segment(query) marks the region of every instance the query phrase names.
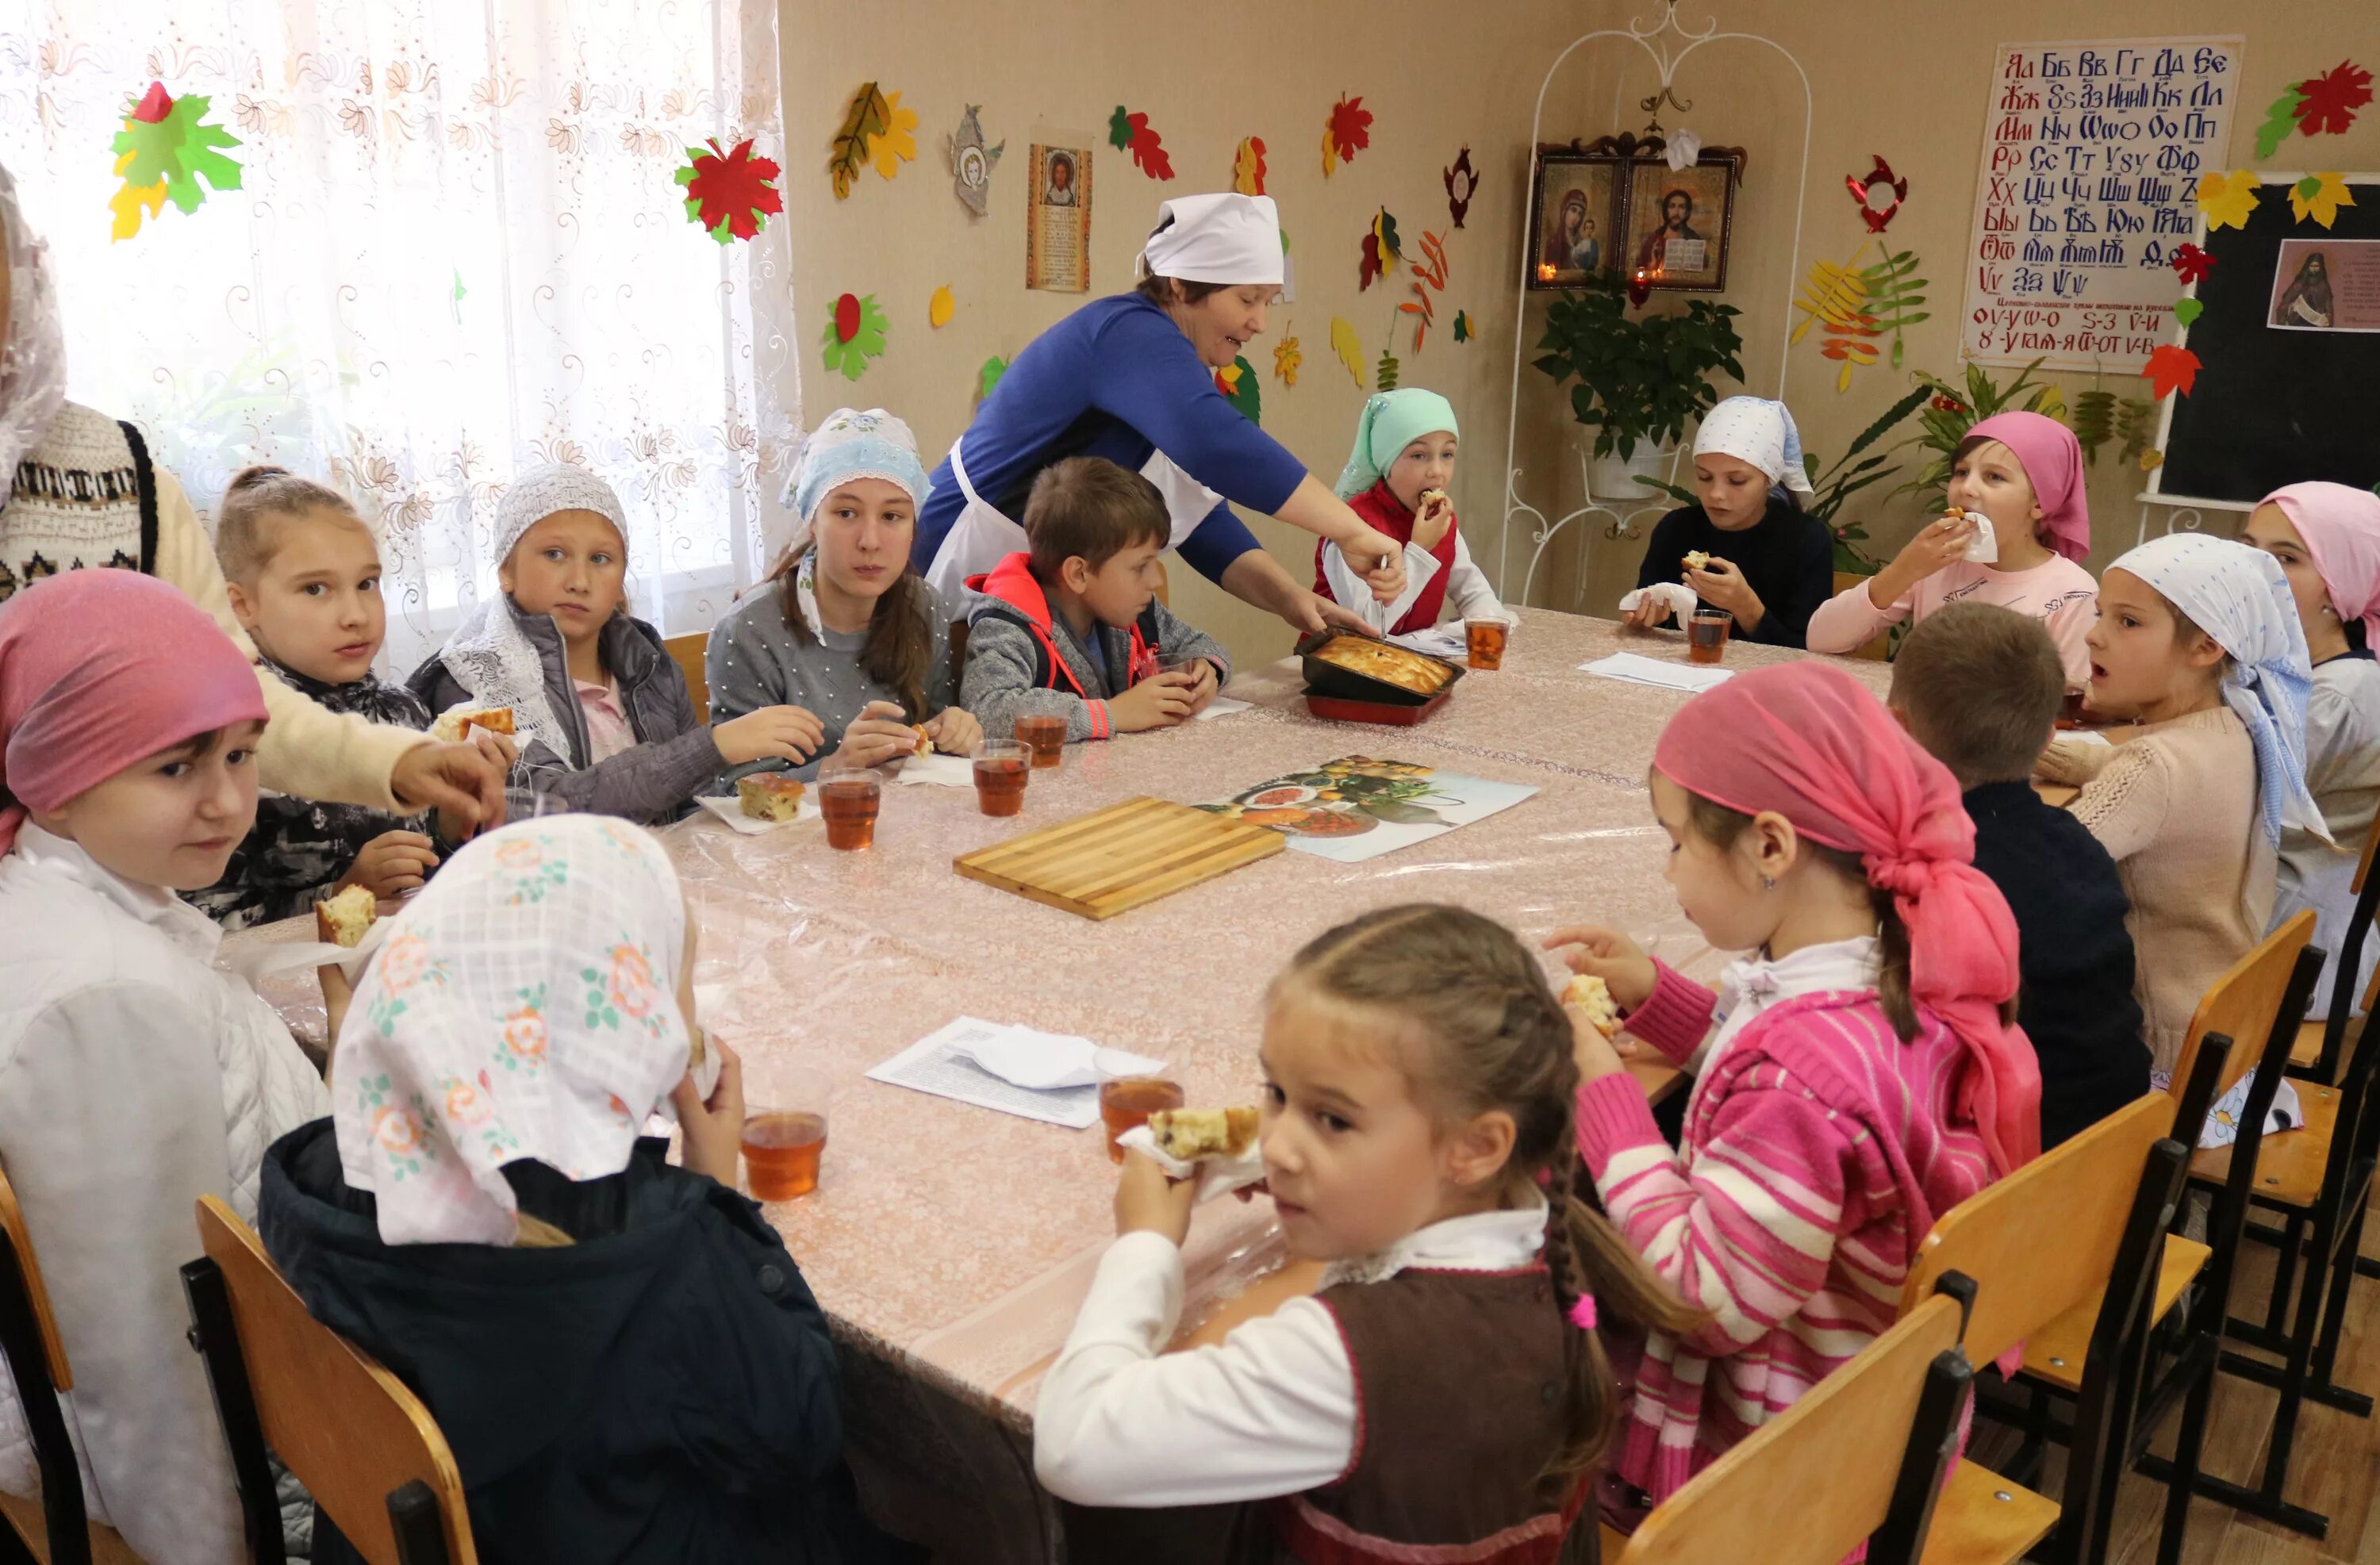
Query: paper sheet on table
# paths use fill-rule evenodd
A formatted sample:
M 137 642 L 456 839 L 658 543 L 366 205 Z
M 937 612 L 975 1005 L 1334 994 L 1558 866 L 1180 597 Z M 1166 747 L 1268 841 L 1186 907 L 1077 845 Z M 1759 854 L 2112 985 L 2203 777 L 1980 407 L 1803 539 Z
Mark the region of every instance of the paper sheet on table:
M 1051 1090 L 1035 1090 L 1012 1085 L 974 1061 L 971 1050 L 1020 1029 L 964 1015 L 867 1073 L 870 1079 L 1073 1129 L 1085 1129 L 1099 1119 L 1096 1085 L 1086 1085 Z M 1135 1068 L 1161 1070 L 1162 1062 L 1105 1051 L 1115 1058 L 1136 1062 Z
M 1125 1149 L 1138 1151 L 1152 1159 L 1174 1180 L 1186 1180 L 1196 1176 L 1199 1182 L 1196 1200 L 1201 1204 L 1221 1194 L 1252 1184 L 1265 1177 L 1261 1151 L 1253 1145 L 1238 1158 L 1211 1158 L 1189 1163 L 1160 1150 L 1149 1127 L 1145 1122 L 1122 1134 L 1117 1144 Z
M 1467 631 L 1463 623 L 1459 621 L 1435 626 L 1426 630 L 1385 637 L 1390 643 L 1429 656 L 1460 661 L 1468 658 Z
M 1731 671 L 1719 667 L 1669 662 L 1621 651 L 1578 666 L 1583 671 L 1601 677 L 1699 694 L 1730 678 Z
M 971 758 L 936 753 L 928 756 L 908 758 L 903 763 L 896 778 L 901 783 L 929 783 L 956 788 L 973 787 L 973 765 Z
M 777 829 L 822 819 L 814 788 L 807 788 L 797 808 L 795 820 L 765 820 L 747 816 L 742 812 L 739 799 L 734 796 L 700 795 L 694 800 L 701 808 L 743 834 L 761 834 Z
M 1212 698 L 1207 706 L 1195 715 L 1196 721 L 1207 721 L 1249 710 L 1254 703 L 1219 695 Z

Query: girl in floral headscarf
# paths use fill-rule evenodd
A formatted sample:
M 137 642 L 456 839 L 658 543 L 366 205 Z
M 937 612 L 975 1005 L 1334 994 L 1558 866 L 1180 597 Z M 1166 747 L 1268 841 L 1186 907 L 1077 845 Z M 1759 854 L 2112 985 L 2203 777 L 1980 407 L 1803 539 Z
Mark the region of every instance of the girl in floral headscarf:
M 333 1060 L 331 1116 L 285 1136 L 268 1154 L 258 1222 L 269 1252 L 316 1317 L 372 1353 L 424 1399 L 454 1450 L 483 1558 L 583 1560 L 845 1559 L 862 1531 L 843 1474 L 834 1352 L 822 1314 L 777 1233 L 733 1183 L 744 1114 L 739 1062 L 693 1022 L 691 927 L 668 855 L 641 829 L 592 815 L 561 815 L 521 822 L 469 843 L 388 924 L 346 1006 Z M 683 1132 L 683 1166 L 641 1128 L 666 1101 Z M 322 1518 L 315 1534 L 315 1565 L 344 1565 L 358 1557 Z M 689 1066 L 698 1051 L 720 1072 L 707 1102 Z

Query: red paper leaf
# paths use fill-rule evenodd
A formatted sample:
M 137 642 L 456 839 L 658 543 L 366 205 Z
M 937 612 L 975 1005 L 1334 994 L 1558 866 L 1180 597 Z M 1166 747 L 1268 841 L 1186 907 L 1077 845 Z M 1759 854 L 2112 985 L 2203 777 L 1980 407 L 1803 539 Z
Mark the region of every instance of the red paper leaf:
M 160 81 L 152 81 L 152 85 L 129 116 L 143 123 L 153 124 L 163 123 L 170 112 L 174 101 Z
M 781 196 L 771 183 L 781 171 L 773 161 L 751 156 L 753 141 L 747 139 L 728 152 L 722 152 L 717 140 L 710 140 L 710 154 L 697 154 L 692 160 L 693 178 L 685 185 L 686 199 L 698 204 L 698 219 L 706 229 L 715 232 L 723 223 L 736 238 L 751 238 L 761 225 L 756 213 L 779 213 L 783 210 Z
M 1359 95 L 1353 98 L 1342 97 L 1331 110 L 1329 121 L 1329 131 L 1333 147 L 1340 161 L 1352 161 L 1356 152 L 1368 147 L 1368 128 L 1374 118 L 1371 113 L 1361 108 L 1362 99 Z
M 1361 265 L 1359 271 L 1359 291 L 1366 290 L 1383 273 L 1378 235 L 1367 231 L 1363 239 Z
M 861 323 L 861 307 L 858 299 L 854 294 L 844 293 L 836 302 L 834 313 L 834 327 L 838 341 L 848 344 L 857 334 Z
M 1152 177 L 1162 180 L 1172 180 L 1174 176 L 1168 153 L 1164 150 L 1159 133 L 1148 127 L 1145 115 L 1133 115 L 1134 129 L 1130 150 L 1136 164 Z
M 2216 263 L 2216 258 L 2192 243 L 2185 242 L 2178 248 L 2169 263 L 2186 285 L 2202 282 Z
M 2159 345 L 2150 355 L 2143 374 L 2153 382 L 2154 396 L 2161 400 L 2177 391 L 2185 395 L 2192 392 L 2201 361 L 2194 353 L 2177 345 Z
M 2372 73 L 2344 60 L 2339 66 L 2320 76 L 2309 78 L 2298 85 L 2302 97 L 2295 111 L 2300 129 L 2303 134 L 2343 133 L 2352 126 L 2356 111 L 2373 100 Z

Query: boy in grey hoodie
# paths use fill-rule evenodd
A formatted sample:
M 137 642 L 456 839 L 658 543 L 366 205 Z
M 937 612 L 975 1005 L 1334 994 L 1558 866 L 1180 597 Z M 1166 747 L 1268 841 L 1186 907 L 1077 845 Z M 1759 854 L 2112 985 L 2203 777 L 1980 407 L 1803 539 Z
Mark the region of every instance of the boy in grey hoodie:
M 1100 457 L 1072 457 L 1046 468 L 1031 487 L 1023 524 L 1031 546 L 967 583 L 981 597 L 971 613 L 961 701 L 991 737 L 1005 737 L 1019 715 L 1064 716 L 1070 743 L 1178 724 L 1203 709 L 1230 676 L 1230 658 L 1218 641 L 1176 619 L 1155 596 L 1171 527 L 1162 496 L 1150 480 Z

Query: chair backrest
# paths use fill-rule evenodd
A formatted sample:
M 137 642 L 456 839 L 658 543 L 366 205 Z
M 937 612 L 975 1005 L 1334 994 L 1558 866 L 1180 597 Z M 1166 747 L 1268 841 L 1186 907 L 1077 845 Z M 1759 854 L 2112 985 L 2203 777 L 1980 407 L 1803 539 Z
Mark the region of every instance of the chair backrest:
M 2315 921 L 2313 913 L 2305 910 L 2275 929 L 2210 987 L 2197 1007 L 2173 1072 L 2171 1091 L 2179 1097 L 2191 1076 L 2201 1042 L 2211 1033 L 2229 1037 L 2234 1046 L 2213 1087 L 2216 1097 L 2228 1090 L 2265 1054 L 2301 955 L 2312 939 Z M 2197 1134 L 2192 1128 L 2181 1139 L 2193 1145 Z M 2195 1120 L 2203 1120 L 2205 1105 L 2200 1105 Z
M 1878 635 L 1848 655 L 1874 661 L 1887 661 L 1888 654 L 1890 633 L 1887 631 Z M 1833 592 L 1839 596 L 1855 585 L 1864 585 L 1871 578 L 1866 575 L 1855 572 L 1837 571 L 1833 574 Z
M 2037 1329 L 2106 1289 L 2149 1150 L 2171 1127 L 2172 1098 L 2150 1093 L 1968 1198 L 1937 1219 L 1923 1243 L 1901 1293 L 1904 1315 L 1931 1298 L 1940 1277 L 1953 1269 L 1974 1280 L 1979 1293 L 1962 1341 L 1972 1363 L 1988 1364 Z
M 1930 1450 L 1954 1437 L 1965 1389 L 1965 1361 L 1958 1351 L 1961 1312 L 1955 1299 L 1930 1298 L 1798 1400 L 1791 1407 L 1722 1456 L 1645 1519 L 1615 1565 L 1637 1565 L 1757 1559 L 1765 1565 L 1835 1565 L 1885 1525 L 1899 1495 L 1905 1459 L 1941 1462 L 1948 1451 Z M 1961 1394 L 1942 1400 L 1926 1398 L 1929 1374 L 1947 1356 Z M 1922 1401 L 1948 1401 L 1924 1411 L 1948 1419 L 1948 1431 L 1920 1426 Z M 1937 1465 L 1925 1492 L 1927 1503 L 1941 1474 Z M 1923 1544 L 1921 1516 L 1909 1553 Z
M 49 1379 L 55 1390 L 66 1391 L 74 1389 L 71 1371 L 22 1212 L 4 1171 L 0 1168 L 0 1227 L 16 1255 L 16 1270 L 21 1279 L 24 1293 L 37 1325 Z
M 2331 992 L 2327 999 L 2323 1046 L 2311 1073 L 2315 1080 L 2330 1082 L 2339 1080 L 2339 1065 L 2352 1015 L 2355 980 L 2361 972 L 2362 954 L 2380 913 L 2380 884 L 2371 878 L 2375 848 L 2380 848 L 2380 816 L 2376 816 L 2373 826 L 2366 835 L 2351 885 L 2355 897 L 2349 920 L 2339 937 Z M 2380 988 L 2380 967 L 2375 967 L 2371 984 L 2362 999 L 2361 1008 L 2368 1013 Z
M 401 1547 L 396 1534 L 407 1511 L 442 1540 L 448 1565 L 476 1565 L 462 1483 L 447 1443 L 426 1408 L 398 1378 L 312 1317 L 267 1256 L 256 1233 L 215 1196 L 198 1202 L 198 1224 L 206 1259 L 184 1269 L 237 1471 L 261 1454 L 247 1448 L 257 1435 L 298 1478 L 370 1565 L 399 1565 L 420 1557 Z M 236 1339 L 225 1353 L 199 1297 L 203 1276 L 192 1273 L 211 1262 L 219 1274 Z M 238 1419 L 225 1402 L 237 1397 L 225 1379 L 243 1372 L 253 1416 Z M 243 1475 L 242 1498 L 256 1526 L 250 1486 Z M 261 1499 L 269 1511 L 273 1495 L 267 1479 Z
M 27 1225 L 5 1172 L 0 1171 L 0 1354 L 15 1385 L 42 1484 L 41 1514 L 51 1565 L 87 1565 L 92 1558 L 91 1532 L 82 1492 L 79 1463 L 55 1393 L 72 1389 L 72 1376 Z M 0 1517 L 0 1544 L 18 1540 L 11 1520 Z
M 707 723 L 710 719 L 705 656 L 708 634 L 698 632 L 664 638 L 664 647 L 683 673 L 698 722 Z

